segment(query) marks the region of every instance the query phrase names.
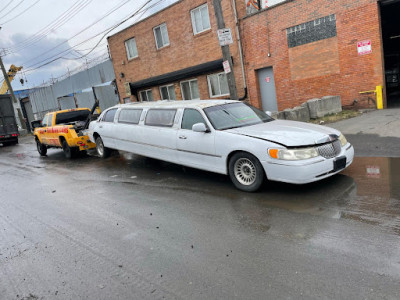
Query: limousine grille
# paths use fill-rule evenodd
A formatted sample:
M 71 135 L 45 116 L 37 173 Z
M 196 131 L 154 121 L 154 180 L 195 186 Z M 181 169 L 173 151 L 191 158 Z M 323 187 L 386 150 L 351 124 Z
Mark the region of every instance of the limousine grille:
M 341 150 L 341 142 L 338 140 L 335 141 L 331 143 L 316 147 L 317 150 L 319 154 L 320 155 L 325 158 L 332 158 L 340 154 Z

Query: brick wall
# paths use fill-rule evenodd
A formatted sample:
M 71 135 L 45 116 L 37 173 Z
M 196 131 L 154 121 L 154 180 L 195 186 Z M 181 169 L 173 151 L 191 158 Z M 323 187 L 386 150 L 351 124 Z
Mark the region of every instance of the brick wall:
M 121 100 L 126 97 L 124 82 L 135 82 L 212 61 L 222 58 L 222 53 L 218 41 L 216 33 L 217 28 L 212 0 L 186 0 L 181 1 L 150 17 L 108 38 L 109 46 Z M 211 29 L 197 35 L 193 34 L 190 11 L 207 2 L 211 25 Z M 232 56 L 234 60 L 234 71 L 238 89 L 239 97 L 243 95 L 243 83 L 237 42 L 230 47 Z M 160 49 L 156 49 L 153 28 L 163 23 L 167 24 L 170 45 Z M 236 41 L 236 35 L 235 24 L 231 0 L 222 0 L 222 4 L 226 26 L 231 28 Z M 139 57 L 129 60 L 127 58 L 124 42 L 135 36 Z M 210 98 L 205 76 L 199 76 L 198 81 L 201 99 Z M 175 82 L 177 99 L 181 99 L 180 83 Z M 158 87 L 152 87 L 154 99 L 160 99 Z M 124 73 L 125 77 L 121 78 L 119 73 Z
M 261 107 L 261 97 L 258 86 L 257 69 L 273 66 L 276 87 L 277 101 L 279 110 L 295 106 L 309 99 L 329 95 L 341 95 L 343 105 L 351 105 L 356 98 L 362 105 L 366 103 L 364 96 L 360 97 L 359 91 L 374 90 L 376 85 L 384 84 L 383 62 L 378 3 L 373 0 L 339 0 L 335 1 L 323 0 L 297 0 L 287 2 L 242 19 L 240 23 L 243 41 L 247 79 L 250 101 L 254 105 Z M 334 14 L 336 18 L 337 37 L 307 44 L 289 49 L 286 34 L 287 28 L 319 18 Z M 359 56 L 357 52 L 357 41 L 372 40 L 372 54 Z

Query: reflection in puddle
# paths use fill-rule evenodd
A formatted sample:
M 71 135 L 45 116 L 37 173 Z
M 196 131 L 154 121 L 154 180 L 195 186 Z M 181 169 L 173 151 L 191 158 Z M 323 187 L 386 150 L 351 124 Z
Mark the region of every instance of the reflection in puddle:
M 300 186 L 271 182 L 262 193 L 246 195 L 246 201 L 240 200 L 239 210 L 254 210 L 253 205 L 277 208 L 293 212 L 338 219 L 349 219 L 374 225 L 378 225 L 400 235 L 400 158 L 367 158 L 356 158 L 351 166 L 340 174 L 319 182 Z M 249 200 L 256 201 L 251 204 Z
M 353 164 L 343 173 L 353 178 L 357 186 L 357 197 L 349 202 L 342 214 L 342 217 L 361 221 L 369 223 L 382 225 L 391 229 L 398 234 L 400 234 L 400 158 L 374 158 L 366 157 L 364 158 L 357 158 Z

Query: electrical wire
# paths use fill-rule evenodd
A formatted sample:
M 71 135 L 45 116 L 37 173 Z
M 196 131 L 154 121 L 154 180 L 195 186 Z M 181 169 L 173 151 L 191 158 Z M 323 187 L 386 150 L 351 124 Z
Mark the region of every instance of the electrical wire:
M 116 25 L 105 33 L 104 34 L 100 39 L 96 45 L 88 52 L 79 58 L 87 57 L 85 56 L 89 55 L 94 49 L 98 48 L 97 47 L 105 36 L 113 30 L 121 25 L 127 21 L 131 18 L 135 16 L 136 13 L 134 14 L 128 18 L 124 20 L 118 24 Z M 152 1 L 153 0 L 149 0 L 140 10 L 146 5 Z M 165 0 L 160 0 L 156 3 L 158 4 Z M 143 13 L 142 14 L 143 16 Z
M 11 4 L 13 0 L 10 0 L 2 9 L 4 10 Z
M 106 32 L 102 39 L 108 33 L 128 20 L 133 17 L 138 13 L 149 3 L 154 0 L 149 0 L 132 15 L 129 15 L 125 20 L 114 25 L 95 35 L 86 40 L 75 45 L 66 50 L 62 51 L 34 64 L 29 65 L 24 68 L 28 69 L 33 67 L 39 64 L 44 63 L 43 65 L 33 68 L 36 69 L 49 64 L 61 58 L 62 57 L 53 58 L 59 55 L 65 55 L 74 49 L 71 49 L 83 44 Z M 86 30 L 103 19 L 104 18 L 100 18 L 100 19 L 93 23 L 76 34 L 69 39 L 61 43 L 41 54 L 23 63 L 24 65 L 33 60 L 39 57 L 41 57 L 45 54 L 64 44 L 70 40 Z M 43 62 L 50 59 L 52 59 L 45 63 Z M 164 0 L 159 0 L 158 2 L 166 1 Z M 85 55 L 81 57 L 86 57 L 89 53 Z M 98 46 L 97 44 L 92 50 Z
M 65 57 L 57 57 L 48 61 L 47 60 L 54 57 L 54 56 L 63 54 L 66 55 L 70 53 L 75 50 L 74 48 L 83 44 L 102 34 L 103 35 L 93 48 L 87 53 L 78 58 L 74 58 L 70 60 L 76 60 L 81 59 L 87 56 L 91 53 L 100 45 L 102 40 L 107 34 L 132 18 L 140 14 L 140 18 L 150 9 L 156 6 L 165 1 L 166 0 L 159 0 L 154 4 L 146 8 L 145 7 L 154 0 L 148 0 L 138 9 L 134 13 L 127 16 L 123 20 L 93 36 L 88 39 L 77 44 L 68 49 L 61 52 L 46 59 L 25 68 L 24 73 L 30 73 L 45 66 L 50 64 L 55 61 L 61 59 L 65 59 Z M 103 62 L 108 59 L 108 50 L 107 52 L 99 56 L 104 56 Z M 43 64 L 36 66 L 41 63 Z
M 4 22 L 0 24 L 1 25 L 7 24 L 7 23 L 12 21 L 14 20 L 23 14 L 39 2 L 42 0 L 38 0 L 32 4 L 24 10 L 15 16 Z
M 24 0 L 21 0 L 17 5 L 12 8 L 11 9 L 11 10 L 0 16 L 0 20 L 2 18 L 11 12 L 24 2 Z
M 27 64 L 32 61 L 33 61 L 37 58 L 42 57 L 53 50 L 58 48 L 69 41 L 77 36 L 90 28 L 101 21 L 106 17 L 108 16 L 130 1 L 131 0 L 124 0 L 110 10 L 94 22 L 77 33 L 68 39 L 47 50 L 44 52 L 24 62 L 23 61 L 23 65 Z M 32 65 L 27 68 L 34 66 Z
M 83 2 L 86 0 L 77 0 L 72 6 L 53 21 L 38 32 L 14 46 L 7 48 L 6 49 L 7 54 L 15 53 L 28 47 L 36 43 L 46 37 L 48 34 L 57 29 L 68 21 L 73 17 L 90 2 Z
M 45 38 L 48 34 L 57 29 L 63 25 L 67 22 L 86 7 L 92 0 L 78 0 L 68 9 L 53 21 L 32 36 L 26 39 L 14 46 L 5 49 L 6 54 L 12 54 L 22 50 L 36 43 Z

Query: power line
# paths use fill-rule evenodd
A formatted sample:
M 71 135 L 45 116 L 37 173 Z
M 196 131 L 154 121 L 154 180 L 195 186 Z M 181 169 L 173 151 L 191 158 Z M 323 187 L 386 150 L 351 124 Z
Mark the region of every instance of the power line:
M 74 35 L 68 39 L 60 43 L 44 52 L 39 55 L 32 58 L 24 62 L 23 61 L 23 65 L 27 64 L 32 61 L 33 61 L 37 58 L 41 57 L 46 54 L 57 48 L 58 48 L 72 39 L 82 33 L 88 29 L 101 21 L 106 17 L 121 7 L 129 2 L 131 0 L 125 0 L 121 2 L 120 2 L 117 6 L 113 8 L 97 20 Z M 28 66 L 28 68 L 40 63 L 44 61 L 43 60 L 35 64 Z
M 11 12 L 24 2 L 24 0 L 21 0 L 20 2 L 9 11 L 5 13 L 5 14 L 0 16 L 0 19 L 7 15 L 7 14 Z
M 134 13 L 127 16 L 123 20 L 93 36 L 71 47 L 71 49 L 64 50 L 57 54 L 49 57 L 48 58 L 25 68 L 25 73 L 29 73 L 41 68 L 55 61 L 64 58 L 61 56 L 57 57 L 53 59 L 52 58 L 56 56 L 61 54 L 66 55 L 73 51 L 75 47 L 79 46 L 93 39 L 102 34 L 103 35 L 97 44 L 87 53 L 78 58 L 71 59 L 76 60 L 81 59 L 89 54 L 97 48 L 104 37 L 109 33 L 130 19 L 140 14 L 140 18 L 150 9 L 156 6 L 165 1 L 166 0 L 159 0 L 152 5 L 144 9 L 149 3 L 154 0 L 148 0 L 138 9 Z M 72 37 L 72 38 L 89 28 L 89 26 L 77 34 Z M 34 68 L 32 67 L 41 63 L 44 63 Z M 108 53 L 104 53 L 107 57 L 108 60 Z M 98 22 L 97 20 L 95 23 L 91 24 L 91 26 Z M 49 59 L 52 60 L 44 62 Z
M 72 6 L 53 21 L 38 32 L 32 36 L 24 40 L 15 46 L 10 47 L 5 49 L 6 54 L 12 54 L 22 50 L 38 42 L 46 37 L 51 32 L 57 29 L 66 23 L 90 3 L 93 0 L 84 1 L 86 0 L 77 0 Z
M 75 60 L 80 59 L 85 57 L 89 54 L 96 48 L 97 48 L 104 37 L 110 32 L 130 19 L 140 12 L 146 5 L 152 1 L 153 0 L 149 0 L 138 10 L 132 15 L 129 16 L 122 21 L 113 26 L 110 27 L 104 31 L 96 35 L 81 43 L 71 47 L 72 48 L 73 48 L 94 38 L 99 35 L 104 34 L 100 39 L 98 43 L 87 53 L 77 58 L 76 57 Z M 73 49 L 68 49 L 63 51 L 48 58 L 48 59 L 55 58 L 48 62 L 47 62 L 40 66 L 35 68 L 36 69 L 49 64 L 60 59 L 65 59 L 64 57 L 60 57 L 54 58 L 55 56 L 60 55 L 64 53 L 64 55 L 68 54 L 71 51 L 73 51 Z M 141 17 L 145 13 L 150 9 L 158 5 L 165 0 L 159 0 L 154 4 L 152 5 L 147 8 L 142 12 Z M 30 66 L 28 66 L 28 68 L 32 67 L 37 64 L 44 62 L 46 59 L 45 60 Z M 74 60 L 74 59 L 70 59 L 70 60 Z
M 11 0 L 3 7 L 3 11 L 4 10 L 11 4 L 13 0 Z
M 3 25 L 9 22 L 14 20 L 18 17 L 25 13 L 27 11 L 32 7 L 37 4 L 37 3 L 41 1 L 42 0 L 38 0 L 32 4 L 24 10 L 15 16 L 4 22 L 0 24 L 1 25 Z

